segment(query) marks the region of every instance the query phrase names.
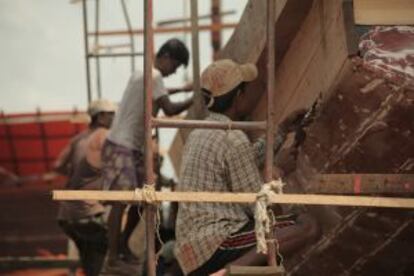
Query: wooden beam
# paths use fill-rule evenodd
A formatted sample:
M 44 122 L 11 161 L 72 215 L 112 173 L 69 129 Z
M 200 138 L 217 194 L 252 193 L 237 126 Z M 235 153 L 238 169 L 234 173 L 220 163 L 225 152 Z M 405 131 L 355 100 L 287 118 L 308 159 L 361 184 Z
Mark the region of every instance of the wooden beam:
M 231 266 L 230 265 L 229 270 L 227 275 L 232 276 L 260 276 L 269 275 L 273 276 L 284 275 L 285 271 L 282 267 L 278 266 Z
M 412 0 L 354 0 L 354 5 L 355 23 L 363 25 L 407 25 L 414 24 L 414 1 Z
M 274 194 L 269 196 L 269 203 L 290 204 L 321 205 L 356 206 L 369 207 L 406 208 L 414 208 L 414 199 L 410 198 L 375 197 L 359 196 L 345 196 L 327 195 L 305 194 Z M 155 192 L 153 199 L 156 202 L 168 201 L 177 202 L 232 203 L 253 203 L 256 201 L 257 193 L 230 193 L 208 192 Z M 141 188 L 134 191 L 99 191 L 59 190 L 53 191 L 53 200 L 90 200 L 113 201 L 118 201 L 137 202 L 144 201 L 144 197 Z
M 341 194 L 400 194 L 405 195 L 410 193 L 414 194 L 414 174 L 317 174 L 307 183 L 306 191 L 312 193 Z

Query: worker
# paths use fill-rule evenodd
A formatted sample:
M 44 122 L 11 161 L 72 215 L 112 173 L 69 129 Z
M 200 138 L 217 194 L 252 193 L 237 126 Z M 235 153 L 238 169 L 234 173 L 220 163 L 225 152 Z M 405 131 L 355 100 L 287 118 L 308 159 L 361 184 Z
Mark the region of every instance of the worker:
M 112 121 L 116 107 L 114 103 L 101 99 L 92 102 L 89 106 L 88 113 L 91 117 L 91 121 L 88 129 L 76 136 L 62 152 L 55 163 L 54 170 L 67 176 L 68 178 L 65 188 L 72 190 L 86 190 L 101 189 L 101 165 L 100 158 L 102 145 Z M 106 254 L 107 246 L 107 231 L 104 216 L 105 209 L 103 205 L 97 201 L 61 201 L 58 216 L 59 224 L 68 237 L 73 240 L 79 252 L 82 268 L 87 276 L 99 275 Z
M 142 187 L 144 179 L 144 98 L 144 75 L 142 71 L 137 71 L 131 76 L 125 91 L 117 113 L 102 152 L 103 168 L 103 185 L 105 190 L 128 190 Z M 153 88 L 153 117 L 157 114 L 160 109 L 168 116 L 176 115 L 189 108 L 193 101 L 192 97 L 179 101 L 171 101 L 169 95 L 175 93 L 181 89 L 166 90 L 162 79 L 171 75 L 182 65 L 187 66 L 189 59 L 189 52 L 184 43 L 177 39 L 170 39 L 161 46 L 156 55 L 152 74 Z M 137 208 L 133 207 L 133 212 L 129 212 L 128 219 L 121 242 L 119 235 L 121 224 L 121 218 L 125 205 L 121 203 L 114 203 L 109 216 L 109 239 L 108 266 L 116 266 L 120 256 L 124 258 L 128 239 L 139 219 Z M 190 92 L 192 87 L 187 85 L 183 91 Z M 121 244 L 124 252 L 120 255 L 119 244 Z
M 211 203 L 179 203 L 176 227 L 176 241 L 175 254 L 185 275 L 208 275 L 212 273 L 225 276 L 225 267 L 232 263 L 240 265 L 265 265 L 267 256 L 256 252 L 254 206 L 245 204 Z M 260 138 L 260 144 L 252 145 L 244 131 L 229 128 L 228 130 L 210 129 L 196 129 L 191 132 L 184 147 L 178 187 L 178 191 L 253 193 L 258 193 L 264 183 L 259 172 L 257 161 L 263 159 L 264 140 Z M 233 120 L 240 120 L 250 114 L 253 108 L 246 98 L 245 85 L 257 77 L 257 67 L 253 64 L 238 64 L 231 60 L 219 60 L 208 66 L 203 72 L 201 78 L 201 87 L 209 112 L 206 120 L 224 122 L 230 125 Z M 296 220 L 291 219 L 282 224 L 275 224 L 273 229 L 282 254 L 288 254 L 306 243 L 317 235 L 317 226 L 313 219 L 305 215 L 299 215 Z M 275 154 L 279 150 L 285 139 L 287 133 L 294 130 L 296 125 L 305 114 L 302 110 L 289 115 L 279 126 L 275 136 Z

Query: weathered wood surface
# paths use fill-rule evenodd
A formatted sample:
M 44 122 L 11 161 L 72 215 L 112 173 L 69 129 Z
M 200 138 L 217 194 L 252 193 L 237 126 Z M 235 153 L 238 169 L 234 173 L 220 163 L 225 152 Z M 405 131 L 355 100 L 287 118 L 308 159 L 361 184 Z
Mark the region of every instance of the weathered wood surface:
M 357 24 L 368 25 L 410 25 L 414 24 L 414 1 L 410 0 L 391 0 L 393 1 L 385 0 L 354 0 L 354 7 L 355 19 Z
M 251 62 L 257 65 L 259 72 L 259 77 L 245 88 L 248 91 L 246 99 L 251 105 L 256 106 L 259 101 L 266 90 L 266 68 L 267 60 L 265 48 L 266 38 L 266 1 L 260 1 L 250 0 L 247 5 L 240 21 L 232 36 L 224 48 L 218 54 L 219 59 L 229 58 L 239 62 Z M 280 65 L 293 40 L 298 32 L 312 5 L 313 0 L 279 0 L 276 5 L 275 32 L 275 64 L 276 70 Z M 181 161 L 181 154 L 185 139 L 189 131 L 179 131 L 175 137 L 169 153 L 171 158 L 174 169 L 178 174 Z
M 318 174 L 309 180 L 306 189 L 307 192 L 312 193 L 341 194 L 398 194 L 402 195 L 407 194 L 414 194 L 414 174 Z

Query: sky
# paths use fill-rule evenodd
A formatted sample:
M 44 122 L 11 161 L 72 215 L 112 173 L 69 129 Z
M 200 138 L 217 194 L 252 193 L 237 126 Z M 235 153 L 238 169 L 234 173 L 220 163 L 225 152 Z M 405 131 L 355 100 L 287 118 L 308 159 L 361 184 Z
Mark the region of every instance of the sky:
M 87 105 L 84 48 L 82 28 L 82 13 L 81 4 L 70 4 L 70 0 L 0 0 L 0 32 L 1 36 L 0 51 L 1 60 L 0 65 L 0 108 L 7 113 L 16 112 L 33 112 L 38 106 L 43 110 L 69 110 L 76 106 L 81 110 Z M 125 58 L 110 58 L 101 61 L 102 95 L 106 98 L 116 101 L 120 100 L 130 74 L 130 60 Z M 120 1 L 116 0 L 101 0 L 100 26 L 101 30 L 125 29 L 125 23 L 122 12 Z M 189 0 L 154 0 L 154 21 L 179 17 L 183 16 L 185 11 L 189 12 Z M 134 28 L 143 28 L 143 0 L 126 0 Z M 234 9 L 238 12 L 223 19 L 227 22 L 238 21 L 247 0 L 222 0 L 222 11 Z M 200 49 L 201 69 L 208 65 L 211 60 L 210 34 L 204 31 L 200 36 Z M 176 75 L 166 79 L 166 86 L 176 86 L 182 84 L 184 80 L 184 70 L 180 69 Z M 128 42 L 128 37 L 101 38 L 100 44 L 108 45 Z M 156 49 L 172 35 L 185 40 L 185 34 L 164 34 L 156 36 L 155 43 Z M 210 13 L 210 0 L 200 0 L 199 5 L 199 15 Z M 89 30 L 94 30 L 94 1 L 89 0 Z M 93 93 L 96 98 L 94 70 L 95 62 L 91 61 Z M 143 51 L 142 39 L 137 37 L 136 42 L 137 51 Z M 227 40 L 232 31 L 228 30 L 223 32 L 223 42 Z M 189 48 L 191 48 L 191 37 L 189 33 L 186 37 Z M 142 67 L 142 58 L 137 58 L 137 68 Z M 187 73 L 191 77 L 191 64 Z M 93 39 L 89 41 L 92 46 Z M 208 20 L 201 23 L 209 23 Z
M 6 113 L 35 112 L 37 108 L 46 111 L 68 111 L 74 108 L 84 110 L 87 104 L 86 76 L 82 19 L 82 3 L 71 4 L 69 0 L 0 0 L 0 109 Z M 131 72 L 129 58 L 107 58 L 101 60 L 102 97 L 118 102 L 121 98 Z M 126 29 L 120 0 L 100 0 L 100 30 Z M 190 0 L 154 0 L 154 22 L 190 15 Z M 238 22 L 248 0 L 221 0 L 221 11 L 235 10 L 236 14 L 223 17 L 223 22 Z M 133 28 L 143 28 L 143 0 L 126 0 Z M 212 52 L 209 32 L 201 32 L 199 36 L 200 40 L 200 66 L 201 70 L 211 62 Z M 166 87 L 177 87 L 192 79 L 191 59 L 187 70 L 180 68 L 175 75 L 165 79 Z M 178 37 L 186 42 L 191 53 L 191 34 L 176 33 L 155 35 L 155 50 L 171 37 Z M 167 150 L 173 139 L 176 130 L 165 129 L 161 131 L 161 147 Z M 130 39 L 126 37 L 100 37 L 100 44 L 105 45 L 128 43 Z M 94 31 L 94 1 L 88 0 L 88 29 Z M 209 14 L 211 0 L 199 0 L 198 9 L 200 15 Z M 95 71 L 95 63 L 92 59 L 91 64 L 93 98 L 97 97 Z M 143 38 L 136 36 L 135 41 L 137 53 L 143 50 Z M 167 157 L 164 171 L 168 177 L 174 175 Z M 232 30 L 223 30 L 222 35 L 223 46 L 231 35 Z M 144 59 L 136 58 L 136 69 L 142 69 Z M 202 20 L 199 24 L 209 24 L 211 20 Z M 93 45 L 93 38 L 89 38 L 90 49 Z M 179 99 L 189 95 L 182 95 L 175 97 Z

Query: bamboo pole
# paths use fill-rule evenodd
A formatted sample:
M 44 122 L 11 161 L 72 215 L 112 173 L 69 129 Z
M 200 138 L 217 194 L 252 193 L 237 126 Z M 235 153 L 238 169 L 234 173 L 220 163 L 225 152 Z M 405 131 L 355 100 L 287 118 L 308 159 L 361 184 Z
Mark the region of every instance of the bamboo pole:
M 305 194 L 272 194 L 269 198 L 269 203 L 288 204 L 321 205 L 372 207 L 393 208 L 414 208 L 414 198 L 373 197 L 365 196 L 347 196 L 327 195 Z M 193 202 L 216 203 L 255 203 L 257 194 L 255 193 L 230 193 L 208 192 L 155 192 L 155 202 L 169 201 L 176 202 Z M 135 191 L 113 191 L 59 190 L 53 191 L 53 200 L 90 200 L 113 201 L 121 201 L 136 202 L 145 201 L 140 188 Z
M 194 128 L 217 129 L 233 129 L 256 130 L 266 130 L 266 122 L 261 121 L 251 122 L 238 121 L 226 122 L 211 121 L 191 120 L 167 119 L 153 118 L 152 121 L 153 125 L 157 127 L 168 128 Z

